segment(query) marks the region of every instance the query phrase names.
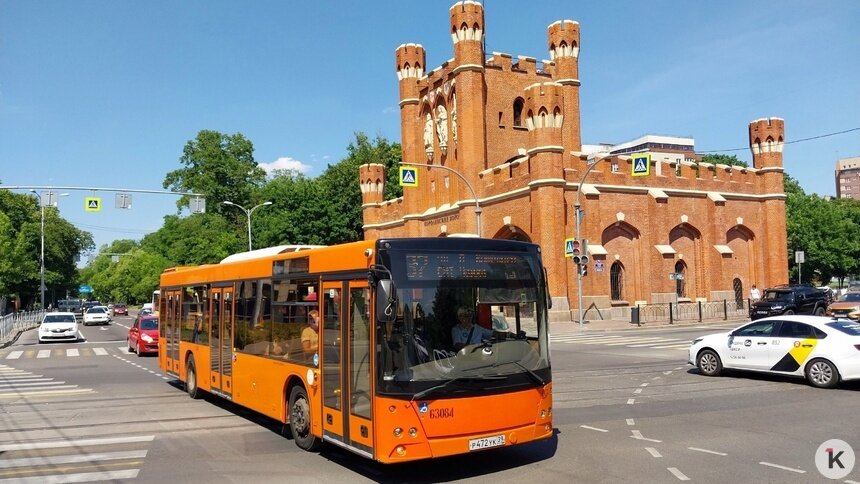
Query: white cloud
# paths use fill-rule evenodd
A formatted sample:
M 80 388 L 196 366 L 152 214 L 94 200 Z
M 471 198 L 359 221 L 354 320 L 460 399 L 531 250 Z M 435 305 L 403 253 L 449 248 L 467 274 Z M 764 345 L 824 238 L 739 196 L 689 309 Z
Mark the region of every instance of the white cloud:
M 288 157 L 281 157 L 274 161 L 269 163 L 259 163 L 259 167 L 266 171 L 267 175 L 272 175 L 275 171 L 282 170 L 287 170 L 305 175 L 309 173 L 312 169 L 312 166 L 305 164 L 298 160 Z

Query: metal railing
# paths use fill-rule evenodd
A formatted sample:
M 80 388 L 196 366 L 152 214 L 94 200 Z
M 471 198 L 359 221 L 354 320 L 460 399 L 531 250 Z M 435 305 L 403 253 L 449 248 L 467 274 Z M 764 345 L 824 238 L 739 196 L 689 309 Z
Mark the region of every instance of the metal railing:
M 38 327 L 45 313 L 44 309 L 35 311 L 13 313 L 0 317 L 0 347 L 4 347 L 14 341 L 21 332 Z
M 696 302 L 688 302 L 641 305 L 631 308 L 631 323 L 636 324 L 651 322 L 667 322 L 671 324 L 678 322 L 696 322 L 722 320 L 735 320 L 744 319 L 749 317 L 750 300 L 722 300 L 724 301 Z

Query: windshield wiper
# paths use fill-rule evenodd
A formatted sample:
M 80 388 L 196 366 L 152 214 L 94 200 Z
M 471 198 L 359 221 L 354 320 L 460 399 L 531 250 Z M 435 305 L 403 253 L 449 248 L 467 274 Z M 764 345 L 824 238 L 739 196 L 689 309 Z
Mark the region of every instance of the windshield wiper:
M 415 394 L 412 399 L 413 401 L 421 398 L 433 392 L 441 389 L 455 382 L 462 381 L 490 381 L 503 379 L 507 378 L 504 376 L 458 376 L 440 384 L 421 391 Z
M 546 382 L 537 374 L 533 371 L 527 368 L 518 361 L 514 361 L 513 363 L 523 370 L 536 382 L 545 387 Z

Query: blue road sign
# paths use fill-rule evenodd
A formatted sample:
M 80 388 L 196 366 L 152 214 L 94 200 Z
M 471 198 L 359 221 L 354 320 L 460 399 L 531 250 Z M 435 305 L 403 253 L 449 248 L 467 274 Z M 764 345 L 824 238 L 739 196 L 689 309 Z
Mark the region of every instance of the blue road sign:
M 79 288 L 79 292 L 82 293 L 92 293 L 93 291 L 90 285 L 81 285 Z
M 644 153 L 640 154 L 633 155 L 632 160 L 632 176 L 646 176 L 650 174 L 650 153 Z
M 401 166 L 400 169 L 399 185 L 407 187 L 418 187 L 418 173 L 416 168 L 411 166 Z
M 566 238 L 565 241 L 564 256 L 567 257 L 572 257 L 574 253 L 574 238 Z

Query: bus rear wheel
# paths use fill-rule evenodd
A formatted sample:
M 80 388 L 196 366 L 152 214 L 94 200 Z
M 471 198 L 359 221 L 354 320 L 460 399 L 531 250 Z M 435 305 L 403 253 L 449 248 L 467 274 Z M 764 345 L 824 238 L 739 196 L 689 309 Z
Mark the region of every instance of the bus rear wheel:
M 189 357 L 187 364 L 186 389 L 189 396 L 193 399 L 198 399 L 202 397 L 202 392 L 199 388 L 197 384 L 196 371 L 193 359 Z
M 301 386 L 297 385 L 291 390 L 289 400 L 288 415 L 290 428 L 293 438 L 298 446 L 303 449 L 309 451 L 315 451 L 319 449 L 321 445 L 321 440 L 314 436 L 312 432 L 312 419 L 309 400 L 306 390 Z

